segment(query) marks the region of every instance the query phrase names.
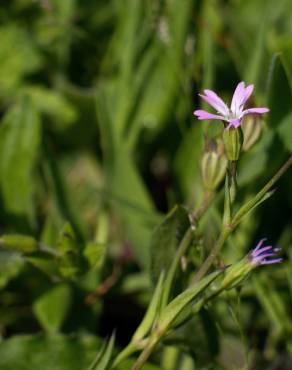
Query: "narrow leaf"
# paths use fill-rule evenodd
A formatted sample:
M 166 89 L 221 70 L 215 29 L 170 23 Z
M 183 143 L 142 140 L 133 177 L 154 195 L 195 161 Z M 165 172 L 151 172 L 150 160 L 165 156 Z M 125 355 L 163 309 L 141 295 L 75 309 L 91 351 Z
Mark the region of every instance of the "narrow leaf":
M 163 331 L 167 330 L 178 316 L 196 297 L 216 279 L 223 271 L 215 271 L 204 278 L 197 283 L 190 287 L 178 296 L 163 310 L 159 319 L 159 328 Z
M 190 226 L 190 219 L 187 210 L 182 206 L 177 205 L 168 213 L 162 223 L 157 227 L 153 233 L 150 247 L 151 253 L 151 266 L 152 278 L 156 281 L 159 277 L 162 269 L 163 270 L 167 271 L 172 261 L 178 246 L 187 230 Z
M 164 274 L 165 276 L 164 271 L 162 271 L 153 294 L 152 298 L 145 315 L 141 323 L 135 333 L 133 337 L 133 341 L 137 341 L 145 337 L 146 334 L 148 333 L 152 326 L 154 322 L 156 316 L 158 315 L 160 303 L 162 295 L 163 290 Z

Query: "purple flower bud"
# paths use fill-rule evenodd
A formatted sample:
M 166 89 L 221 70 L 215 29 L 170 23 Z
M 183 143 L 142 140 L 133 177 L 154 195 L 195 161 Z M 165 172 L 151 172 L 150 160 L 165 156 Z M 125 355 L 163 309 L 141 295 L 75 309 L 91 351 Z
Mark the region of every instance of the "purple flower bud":
M 261 265 L 266 265 L 280 263 L 283 261 L 283 258 L 273 258 L 278 256 L 278 252 L 280 251 L 280 248 L 275 248 L 271 246 L 267 246 L 263 243 L 267 240 L 265 238 L 260 240 L 255 249 L 254 249 L 249 253 L 249 257 L 252 264 L 256 266 Z

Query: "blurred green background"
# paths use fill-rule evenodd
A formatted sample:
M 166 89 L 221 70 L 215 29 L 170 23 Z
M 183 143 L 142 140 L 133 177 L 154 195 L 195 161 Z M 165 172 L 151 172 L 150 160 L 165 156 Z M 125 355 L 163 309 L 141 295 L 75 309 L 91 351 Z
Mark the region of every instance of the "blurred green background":
M 254 194 L 276 171 L 292 151 L 292 0 L 83 0 L 2 0 L 0 6 L 0 241 L 3 247 L 0 252 L 0 369 L 7 370 L 74 370 L 87 369 L 102 341 L 116 329 L 116 349 L 125 345 L 139 322 L 151 295 L 151 249 L 151 234 L 169 210 L 180 202 L 190 209 L 199 205 L 203 194 L 200 169 L 204 135 L 216 136 L 222 127 L 219 123 L 198 122 L 191 113 L 201 104 L 196 93 L 205 88 L 212 88 L 228 102 L 237 83 L 242 80 L 255 84 L 254 105 L 268 105 L 271 111 L 266 117 L 260 140 L 242 158 L 239 169 L 239 203 Z M 290 170 L 279 182 L 274 196 L 247 219 L 230 238 L 224 252 L 224 261 L 230 263 L 240 258 L 263 236 L 284 249 L 284 265 L 260 270 L 238 295 L 228 297 L 205 311 L 181 337 L 180 353 L 172 364 L 149 365 L 148 370 L 243 369 L 248 351 L 255 369 L 287 370 L 292 368 L 292 251 L 291 209 L 292 203 L 292 178 Z M 201 223 L 202 244 L 207 251 L 219 233 L 223 192 L 219 191 L 212 206 Z M 123 365 L 122 370 L 130 369 L 131 363 Z M 163 353 L 174 349 L 167 345 Z

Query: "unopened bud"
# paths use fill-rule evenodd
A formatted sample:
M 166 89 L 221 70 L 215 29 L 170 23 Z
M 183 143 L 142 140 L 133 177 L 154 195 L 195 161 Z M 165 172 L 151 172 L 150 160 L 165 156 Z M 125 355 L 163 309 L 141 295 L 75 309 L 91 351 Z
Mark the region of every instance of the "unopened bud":
M 226 156 L 229 161 L 236 161 L 239 159 L 243 143 L 243 135 L 241 127 L 240 126 L 236 128 L 233 127 L 224 129 L 223 134 L 223 141 L 224 143 Z
M 263 126 L 263 120 L 257 115 L 248 115 L 244 117 L 241 125 L 243 133 L 244 139 L 243 144 L 243 148 L 242 146 L 243 151 L 248 151 L 258 140 L 261 134 Z
M 237 286 L 243 282 L 247 277 L 252 269 L 253 268 L 247 257 L 244 257 L 242 260 L 229 267 L 226 271 L 222 282 L 220 288 L 220 290 L 228 290 L 233 288 Z
M 224 154 L 224 150 L 223 143 L 212 141 L 207 142 L 206 148 L 202 158 L 201 166 L 202 172 L 202 177 L 205 188 L 209 190 L 215 190 L 224 177 L 226 172 L 227 160 Z

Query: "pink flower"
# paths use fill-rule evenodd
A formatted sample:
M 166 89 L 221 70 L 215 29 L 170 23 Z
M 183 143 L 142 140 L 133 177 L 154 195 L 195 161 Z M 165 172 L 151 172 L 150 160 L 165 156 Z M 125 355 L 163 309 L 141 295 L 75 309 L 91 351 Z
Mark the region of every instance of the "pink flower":
M 281 258 L 275 258 L 280 249 L 278 248 L 274 248 L 271 246 L 265 246 L 264 242 L 265 242 L 266 239 L 262 239 L 258 244 L 255 249 L 250 252 L 249 257 L 253 265 L 266 265 L 271 264 L 280 263 L 284 260 Z
M 244 109 L 245 104 L 253 92 L 254 86 L 252 85 L 245 86 L 245 82 L 240 82 L 237 86 L 235 90 L 232 98 L 231 107 L 229 108 L 224 102 L 216 93 L 211 90 L 204 90 L 204 95 L 200 94 L 198 95 L 216 110 L 218 114 L 213 114 L 208 112 L 204 110 L 197 110 L 193 113 L 200 120 L 221 120 L 228 123 L 227 128 L 240 126 L 243 117 L 248 114 L 261 114 L 265 113 L 269 111 L 269 109 L 265 107 L 256 108 Z

